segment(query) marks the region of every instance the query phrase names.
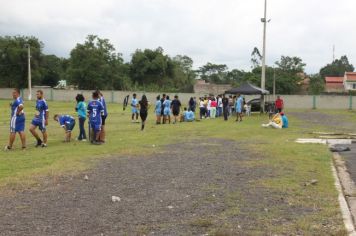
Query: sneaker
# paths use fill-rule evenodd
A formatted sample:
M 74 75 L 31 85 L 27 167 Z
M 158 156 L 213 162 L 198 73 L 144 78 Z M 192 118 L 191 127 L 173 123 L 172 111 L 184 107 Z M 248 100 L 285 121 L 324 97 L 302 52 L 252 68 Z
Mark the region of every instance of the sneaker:
M 42 146 L 42 141 L 40 140 L 36 142 L 38 143 L 34 146 L 37 147 Z
M 11 147 L 7 146 L 5 146 L 4 151 L 8 151 L 12 149 Z
M 47 144 L 43 143 L 41 145 L 42 149 L 43 148 L 47 147 Z
M 84 142 L 88 141 L 85 139 L 80 140 L 83 142 Z
M 101 145 L 102 143 L 98 141 L 93 141 L 92 144 L 95 145 Z

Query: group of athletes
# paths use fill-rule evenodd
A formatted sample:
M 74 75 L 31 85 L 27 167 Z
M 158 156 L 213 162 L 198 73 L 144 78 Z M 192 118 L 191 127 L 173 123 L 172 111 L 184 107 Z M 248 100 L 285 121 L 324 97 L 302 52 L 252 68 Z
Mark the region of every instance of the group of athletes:
M 79 94 L 76 96 L 77 105 L 75 109 L 78 113 L 79 127 L 80 132 L 77 140 L 86 141 L 86 133 L 84 127 L 85 120 L 89 118 L 89 137 L 92 144 L 99 145 L 105 143 L 105 121 L 108 114 L 105 100 L 101 92 L 98 90 L 92 93 L 92 99 L 87 106 L 83 95 Z M 8 145 L 5 146 L 5 151 L 13 150 L 13 145 L 17 134 L 19 134 L 21 141 L 22 149 L 26 149 L 26 142 L 25 125 L 26 121 L 24 109 L 24 102 L 20 94 L 20 90 L 15 88 L 12 92 L 13 101 L 10 105 L 11 111 L 10 132 Z M 29 129 L 30 132 L 36 140 L 35 147 L 40 147 L 44 148 L 47 147 L 47 128 L 49 120 L 49 108 L 44 96 L 43 90 L 38 90 L 36 93 L 36 99 L 35 114 Z M 64 142 L 71 142 L 71 134 L 76 124 L 76 120 L 72 115 L 56 114 L 52 118 L 64 129 L 65 135 Z M 37 132 L 37 127 L 42 134 L 42 138 Z

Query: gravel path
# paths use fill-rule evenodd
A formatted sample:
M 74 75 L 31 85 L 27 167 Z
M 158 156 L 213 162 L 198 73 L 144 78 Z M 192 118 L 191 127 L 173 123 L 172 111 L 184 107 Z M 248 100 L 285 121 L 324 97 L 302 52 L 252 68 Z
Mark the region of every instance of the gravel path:
M 49 181 L 38 189 L 26 190 L 13 196 L 0 196 L 0 235 L 86 235 L 203 235 L 209 232 L 220 232 L 215 235 L 254 235 L 254 232 L 263 232 L 269 236 L 273 233 L 266 231 L 268 223 L 278 226 L 293 222 L 304 214 L 310 213 L 310 209 L 300 209 L 288 204 L 281 193 L 272 192 L 266 189 L 254 187 L 253 181 L 273 176 L 273 171 L 250 165 L 249 161 L 259 160 L 261 156 L 251 155 L 242 144 L 226 140 L 208 139 L 193 142 L 170 145 L 157 150 L 155 154 L 143 156 L 121 157 L 105 159 L 88 172 L 74 177 L 63 177 L 55 182 Z M 271 207 L 279 212 L 275 219 L 263 220 Z M 110 200 L 112 196 L 120 197 L 121 201 L 115 203 Z M 88 180 L 83 177 L 87 174 Z

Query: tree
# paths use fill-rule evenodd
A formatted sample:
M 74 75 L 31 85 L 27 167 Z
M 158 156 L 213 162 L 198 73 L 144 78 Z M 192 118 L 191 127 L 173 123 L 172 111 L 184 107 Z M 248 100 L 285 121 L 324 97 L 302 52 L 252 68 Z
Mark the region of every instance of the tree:
M 213 64 L 209 62 L 207 64 L 199 68 L 198 72 L 200 73 L 202 79 L 207 80 L 205 81 L 212 82 L 218 84 L 226 83 L 226 76 L 228 71 L 228 67 L 224 64 Z
M 40 69 L 41 73 L 41 85 L 51 86 L 52 87 L 56 86 L 63 75 L 63 71 L 62 62 L 63 60 L 54 55 L 43 55 L 42 54 L 40 66 L 41 65 Z
M 314 74 L 316 75 L 311 75 L 310 78 L 309 89 L 309 93 L 314 95 L 318 95 L 322 93 L 324 91 L 325 85 L 323 77 L 320 76 L 320 74 Z
M 251 54 L 251 58 L 252 68 L 255 68 L 260 66 L 261 64 L 262 56 L 258 48 L 256 47 L 255 47 L 252 52 Z
M 26 45 L 29 45 L 31 50 L 31 64 L 32 84 L 40 84 L 41 77 L 39 67 L 40 66 L 41 52 L 44 45 L 38 39 L 32 36 L 31 37 L 23 36 L 17 36 L 13 37 L 9 36 L 1 37 L 0 35 L 0 87 L 12 87 L 23 88 L 27 87 L 28 83 L 27 79 L 28 77 L 28 70 L 27 63 L 28 58 Z
M 68 75 L 70 82 L 76 85 L 81 89 L 113 89 L 115 85 L 120 86 L 120 81 L 127 75 L 123 74 L 126 70 L 120 70 L 123 65 L 122 55 L 116 52 L 114 46 L 110 43 L 108 39 L 102 39 L 95 35 L 88 35 L 84 44 L 77 44 L 75 48 L 71 52 L 69 62 Z
M 351 64 L 350 64 L 346 54 L 339 59 L 334 60 L 331 64 L 328 64 L 324 67 L 320 69 L 320 76 L 323 78 L 330 76 L 340 77 L 344 76 L 345 72 L 353 72 L 354 70 L 354 66 Z

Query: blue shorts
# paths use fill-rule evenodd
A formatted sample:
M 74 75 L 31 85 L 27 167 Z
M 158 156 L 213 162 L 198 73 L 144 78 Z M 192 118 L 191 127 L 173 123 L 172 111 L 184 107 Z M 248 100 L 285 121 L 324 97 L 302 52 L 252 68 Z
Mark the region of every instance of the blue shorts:
M 34 126 L 39 128 L 41 132 L 45 132 L 46 130 L 45 120 L 43 119 L 35 118 L 33 119 L 31 124 L 34 125 Z
M 165 108 L 164 111 L 164 116 L 168 116 L 171 115 L 171 112 L 169 108 Z
M 96 122 L 90 122 L 90 126 L 92 130 L 93 128 L 94 133 L 95 132 L 101 131 L 101 124 L 100 124 Z
M 67 131 L 71 132 L 75 126 L 75 121 L 72 122 L 68 123 L 65 124 L 65 126 Z
M 12 133 L 23 132 L 25 128 L 25 116 L 23 115 L 19 116 L 15 116 L 11 118 L 10 127 L 10 132 Z
M 132 114 L 134 114 L 139 113 L 137 108 L 132 107 Z
M 155 112 L 156 116 L 161 116 L 161 110 L 159 110 Z

